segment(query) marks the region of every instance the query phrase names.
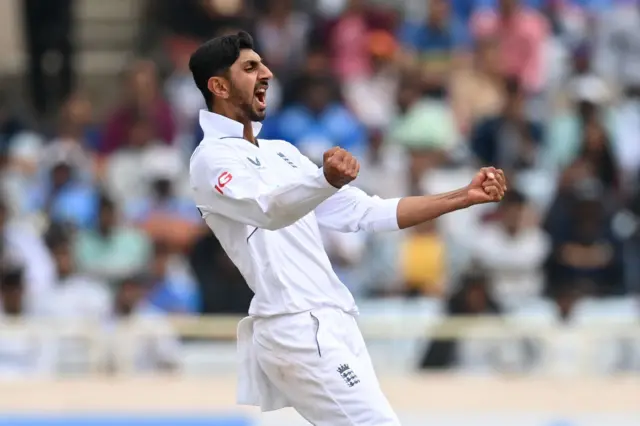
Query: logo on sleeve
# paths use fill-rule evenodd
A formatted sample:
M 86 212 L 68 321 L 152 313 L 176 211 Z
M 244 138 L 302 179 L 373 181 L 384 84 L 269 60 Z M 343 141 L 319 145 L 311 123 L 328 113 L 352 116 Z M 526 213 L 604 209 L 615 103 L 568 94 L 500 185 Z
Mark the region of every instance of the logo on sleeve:
M 292 167 L 295 168 L 297 168 L 297 166 L 286 156 L 281 152 L 279 152 L 276 154 L 280 157 Z
M 231 173 L 224 171 L 226 172 L 223 172 L 218 176 L 217 183 L 218 184 L 213 187 L 221 194 L 223 194 L 223 190 L 226 185 L 231 181 L 233 177 Z

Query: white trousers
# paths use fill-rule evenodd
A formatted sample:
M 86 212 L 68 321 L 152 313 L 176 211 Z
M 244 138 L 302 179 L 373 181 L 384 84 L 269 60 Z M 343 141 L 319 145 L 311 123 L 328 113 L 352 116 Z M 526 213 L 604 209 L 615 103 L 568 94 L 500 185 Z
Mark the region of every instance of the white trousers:
M 238 340 L 241 363 L 239 373 L 238 399 L 240 404 L 261 405 L 263 412 L 290 406 L 314 426 L 400 426 L 399 421 L 381 390 L 363 339 L 354 317 L 340 310 L 324 308 L 307 312 L 264 319 L 246 318 L 239 326 Z

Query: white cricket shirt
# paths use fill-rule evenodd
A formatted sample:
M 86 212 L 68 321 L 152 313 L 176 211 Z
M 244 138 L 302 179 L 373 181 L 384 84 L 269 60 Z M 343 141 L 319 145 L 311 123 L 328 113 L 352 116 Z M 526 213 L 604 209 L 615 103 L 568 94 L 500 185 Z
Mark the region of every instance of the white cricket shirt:
M 323 171 L 288 142 L 276 140 L 258 140 L 257 146 L 243 138 L 243 124 L 202 109 L 200 113 L 200 124 L 204 132 L 204 138 L 192 155 L 190 162 L 190 180 L 196 204 L 206 222 L 255 294 L 250 306 L 249 315 L 261 317 L 302 312 L 322 307 L 332 307 L 353 313 L 358 312 L 353 297 L 334 272 L 322 243 L 319 227 L 345 232 L 397 230 L 397 206 L 399 199 L 383 200 L 377 197 L 371 197 L 357 188 L 345 186 L 339 190 L 330 185 L 325 178 Z M 258 135 L 262 124 L 253 122 L 254 135 Z

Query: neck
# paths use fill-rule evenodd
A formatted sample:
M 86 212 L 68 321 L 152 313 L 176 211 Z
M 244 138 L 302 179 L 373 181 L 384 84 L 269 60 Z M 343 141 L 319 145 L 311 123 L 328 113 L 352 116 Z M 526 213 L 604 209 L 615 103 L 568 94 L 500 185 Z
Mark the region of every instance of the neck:
M 217 104 L 222 104 L 218 107 L 214 106 L 211 112 L 221 115 L 238 122 L 244 125 L 244 129 L 243 134 L 243 138 L 249 141 L 254 144 L 257 144 L 257 141 L 253 132 L 252 122 L 244 117 L 238 113 L 236 109 L 220 102 Z

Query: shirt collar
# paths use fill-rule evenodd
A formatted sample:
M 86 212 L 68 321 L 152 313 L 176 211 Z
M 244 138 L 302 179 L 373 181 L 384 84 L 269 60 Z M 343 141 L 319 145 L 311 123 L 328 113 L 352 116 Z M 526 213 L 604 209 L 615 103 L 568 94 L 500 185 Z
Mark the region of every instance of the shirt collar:
M 204 133 L 205 137 L 214 137 L 218 138 L 225 137 L 231 137 L 244 138 L 244 126 L 239 122 L 218 114 L 202 109 L 199 114 L 199 123 Z M 262 124 L 258 122 L 252 122 L 254 137 L 257 137 L 262 127 Z

